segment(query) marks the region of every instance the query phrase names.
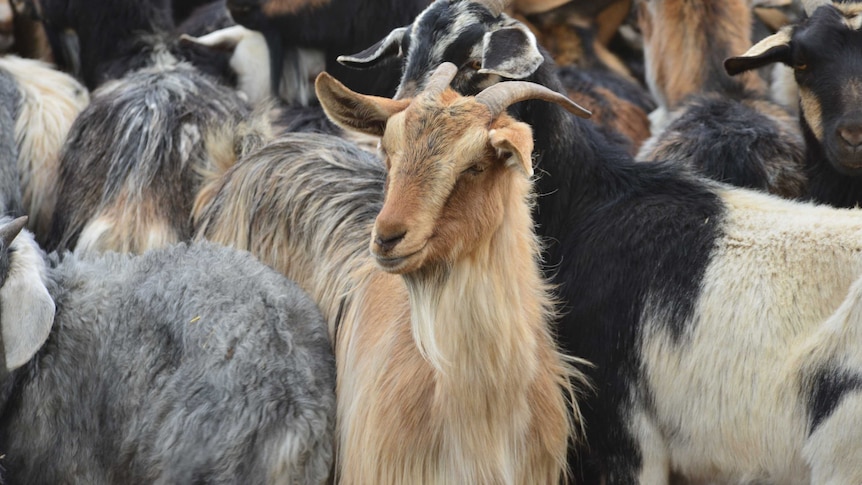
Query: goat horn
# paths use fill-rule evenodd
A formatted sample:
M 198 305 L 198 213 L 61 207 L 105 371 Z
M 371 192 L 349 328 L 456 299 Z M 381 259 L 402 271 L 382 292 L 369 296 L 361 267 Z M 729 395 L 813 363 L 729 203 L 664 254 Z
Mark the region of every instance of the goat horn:
M 15 238 L 25 226 L 28 220 L 28 216 L 22 216 L 11 221 L 0 228 L 0 240 L 7 249 Z
M 499 16 L 512 2 L 512 0 L 476 0 L 476 3 L 482 5 L 488 9 L 495 17 Z
M 806 15 L 811 16 L 817 8 L 823 5 L 828 5 L 832 3 L 831 0 L 802 0 L 802 4 Z
M 531 99 L 538 99 L 558 104 L 571 113 L 583 118 L 589 118 L 592 113 L 565 96 L 542 85 L 525 81 L 507 81 L 490 86 L 477 95 L 475 99 L 479 102 L 487 106 L 492 115 L 492 119 L 498 116 L 511 105 L 518 102 Z
M 433 97 L 439 96 L 451 83 L 458 71 L 458 68 L 452 63 L 446 62 L 439 65 L 429 79 L 423 92 L 423 94 Z

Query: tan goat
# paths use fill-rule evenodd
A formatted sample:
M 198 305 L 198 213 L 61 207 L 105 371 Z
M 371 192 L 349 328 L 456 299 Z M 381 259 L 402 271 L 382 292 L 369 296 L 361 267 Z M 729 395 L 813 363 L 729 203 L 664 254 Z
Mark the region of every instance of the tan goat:
M 507 106 L 523 99 L 542 98 L 576 109 L 570 100 L 541 86 L 523 83 L 502 83 L 473 98 L 464 98 L 447 88 L 458 68 L 444 63 L 419 98 L 399 101 L 355 94 L 324 73 L 316 80 L 317 94 L 328 115 L 341 126 L 380 137 L 388 171 L 383 208 L 375 221 L 370 248 L 378 267 L 369 266 L 362 293 L 344 320 L 338 337 L 339 459 L 342 483 L 495 483 L 522 484 L 557 483 L 566 473 L 566 447 L 573 433 L 565 397 L 573 371 L 556 349 L 548 327 L 553 311 L 549 290 L 538 265 L 539 247 L 531 222 L 532 130 L 504 113 Z
M 532 201 L 531 129 L 505 114 L 506 105 L 531 97 L 569 103 L 564 97 L 532 84 L 502 83 L 474 98 L 463 98 L 447 88 L 455 69 L 448 63 L 419 98 L 399 101 L 355 94 L 324 73 L 317 81 L 318 95 L 331 116 L 344 126 L 381 136 L 388 174 L 384 190 L 382 163 L 334 137 L 291 135 L 237 163 L 199 199 L 196 215 L 199 236 L 246 249 L 286 274 L 311 293 L 329 319 L 338 361 L 338 482 L 351 484 L 438 483 L 503 484 L 558 483 L 566 472 L 566 447 L 580 421 L 575 402 L 573 424 L 567 399 L 583 378 L 556 349 L 548 325 L 554 313 L 548 285 L 538 268 L 539 248 L 530 217 Z

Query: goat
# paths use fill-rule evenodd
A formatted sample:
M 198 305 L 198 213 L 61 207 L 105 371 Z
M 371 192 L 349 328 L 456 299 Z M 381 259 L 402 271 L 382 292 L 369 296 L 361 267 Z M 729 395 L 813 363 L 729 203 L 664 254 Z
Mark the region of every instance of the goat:
M 654 97 L 659 101 L 659 109 L 653 115 L 652 136 L 645 144 L 636 158 L 644 160 L 669 160 L 689 165 L 695 170 L 717 180 L 739 186 L 759 189 L 789 198 L 802 197 L 806 191 L 806 177 L 803 170 L 805 145 L 796 120 L 785 109 L 770 101 L 766 84 L 755 71 L 733 79 L 723 70 L 723 60 L 742 46 L 750 46 L 751 10 L 747 0 L 701 0 L 697 5 L 678 0 L 639 0 L 639 24 L 644 35 L 647 80 Z
M 11 126 L 4 125 L 3 137 L 11 137 L 15 147 L 15 157 L 10 159 L 4 155 L 3 159 L 11 163 L 11 178 L 3 180 L 20 186 L 15 191 L 20 192 L 21 214 L 29 214 L 30 228 L 37 234 L 37 240 L 44 243 L 51 226 L 56 203 L 60 152 L 69 130 L 75 119 L 90 101 L 87 89 L 69 75 L 62 73 L 39 61 L 7 56 L 0 59 L 0 72 L 4 72 L 4 105 L 14 112 Z M 0 192 L 7 196 L 12 193 L 11 187 L 4 187 Z
M 809 2 L 806 8 L 810 16 L 794 26 L 789 26 L 756 44 L 740 56 L 727 59 L 725 65 L 727 72 L 733 75 L 778 62 L 792 67 L 799 90 L 800 122 L 806 143 L 805 168 L 809 177 L 808 198 L 839 207 L 853 207 L 862 204 L 862 150 L 862 112 L 857 106 L 862 98 L 857 85 L 860 74 L 860 43 L 857 38 L 862 22 L 862 2 L 837 2 L 833 4 L 827 0 Z
M 133 257 L 126 255 L 44 255 L 26 230 L 15 236 L 25 221 L 0 219 L 0 318 L 3 354 L 0 384 L 0 443 L 5 479 L 12 483 L 325 483 L 332 465 L 335 410 L 335 365 L 322 317 L 312 301 L 293 284 L 246 253 L 206 243 L 176 246 Z
M 862 218 L 858 212 L 809 205 L 705 180 L 684 167 L 664 162 L 637 162 L 579 118 L 569 116 L 556 106 L 527 101 L 509 110 L 520 120 L 533 124 L 539 169 L 548 173 L 537 180 L 537 232 L 552 244 L 546 257 L 563 305 L 556 332 L 565 353 L 595 364 L 584 372 L 595 385 L 595 394 L 587 394 L 579 402 L 586 430 L 585 444 L 571 449 L 572 472 L 586 483 L 667 483 L 672 470 L 690 479 L 787 483 L 809 479 L 815 483 L 828 483 L 830 473 L 858 473 L 859 455 L 825 444 L 829 437 L 819 431 L 841 426 L 843 399 L 853 399 L 858 374 L 839 372 L 827 361 L 811 362 L 825 371 L 812 381 L 789 355 L 799 351 L 798 343 L 823 330 L 822 323 L 842 305 L 853 282 L 862 277 Z M 560 85 L 523 30 L 487 3 L 438 1 L 421 14 L 398 40 L 387 39 L 378 50 L 403 53 L 404 67 L 399 93 L 409 93 L 424 86 L 437 64 L 455 59 L 461 67 L 452 87 L 466 94 L 498 81 L 501 70 L 506 77 L 524 76 L 560 91 Z M 478 71 L 472 61 L 485 63 Z
M 379 161 L 353 148 L 327 149 L 344 143 L 318 135 L 292 135 L 284 148 L 308 139 L 315 150 L 298 152 L 285 164 L 281 147 L 267 147 L 233 166 L 198 218 L 201 236 L 247 248 L 264 261 L 285 269 L 316 298 L 330 323 L 338 364 L 338 478 L 345 483 L 556 483 L 564 474 L 567 443 L 573 433 L 564 393 L 576 372 L 556 350 L 547 325 L 552 312 L 549 290 L 537 267 L 538 243 L 530 228 L 531 133 L 528 126 L 514 122 L 503 112 L 512 99 L 498 89 L 466 100 L 445 89 L 456 68 L 446 64 L 421 96 L 412 102 L 357 95 L 325 73 L 317 81 L 317 96 L 336 123 L 382 137 L 389 182 Z M 559 94 L 533 90 L 519 95 L 569 103 Z M 244 214 L 240 223 L 228 221 L 235 214 Z
M 58 248 L 138 252 L 188 239 L 192 233 L 190 215 L 195 194 L 206 172 L 219 164 L 229 164 L 245 151 L 257 146 L 268 137 L 268 120 L 250 109 L 233 90 L 217 83 L 188 64 L 171 62 L 134 72 L 120 80 L 112 81 L 93 93 L 92 101 L 73 124 L 60 157 L 60 181 L 57 192 L 59 210 L 55 215 L 49 239 L 49 249 Z

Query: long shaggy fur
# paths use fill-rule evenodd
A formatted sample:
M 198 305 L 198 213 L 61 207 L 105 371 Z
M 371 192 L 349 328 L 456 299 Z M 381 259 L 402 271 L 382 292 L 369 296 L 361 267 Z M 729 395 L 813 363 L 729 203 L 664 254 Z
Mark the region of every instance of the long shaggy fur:
M 60 209 L 55 218 L 51 239 L 55 247 L 139 252 L 189 238 L 191 234 L 190 215 L 194 198 L 206 171 L 212 170 L 219 154 L 234 152 L 234 158 L 266 137 L 266 126 L 233 91 L 216 83 L 190 66 L 180 63 L 146 69 L 106 85 L 94 94 L 92 104 L 76 119 L 60 159 L 61 179 L 58 196 Z
M 17 83 L 14 77 L 4 70 L 0 70 L 0 215 L 23 216 L 23 205 L 18 172 L 18 149 L 15 138 L 15 131 L 16 121 L 20 112 L 21 99 Z
M 334 386 L 334 361 L 321 314 L 307 296 L 289 281 L 244 253 L 205 242 L 150 252 L 137 258 L 117 254 L 51 257 L 46 283 L 57 308 L 53 331 L 42 349 L 30 362 L 2 381 L 0 400 L 0 449 L 3 453 L 4 477 L 11 483 L 238 483 L 261 484 L 288 483 L 320 484 L 326 481 L 332 464 L 335 409 Z M 25 234 L 12 245 L 32 244 Z

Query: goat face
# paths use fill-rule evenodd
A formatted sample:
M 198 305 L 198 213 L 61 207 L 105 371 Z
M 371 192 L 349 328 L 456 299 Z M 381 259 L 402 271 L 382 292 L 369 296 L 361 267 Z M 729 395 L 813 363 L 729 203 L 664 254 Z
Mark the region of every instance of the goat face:
M 531 174 L 532 132 L 528 125 L 515 121 L 504 113 L 506 104 L 481 98 L 462 98 L 447 86 L 458 70 L 455 65 L 444 63 L 432 76 L 428 89 L 412 100 L 393 100 L 357 94 L 349 90 L 325 73 L 318 77 L 316 84 L 318 97 L 330 118 L 343 127 L 382 137 L 381 146 L 387 164 L 384 204 L 375 222 L 370 250 L 383 270 L 393 273 L 403 274 L 449 266 L 473 252 L 493 235 L 503 222 L 507 199 L 516 183 L 526 183 Z
M 862 175 L 862 1 L 821 6 L 812 12 L 811 16 L 796 26 L 786 28 L 758 43 L 742 56 L 729 59 L 724 64 L 731 75 L 775 62 L 781 62 L 793 68 L 795 79 L 799 87 L 799 98 L 803 123 L 810 133 L 823 147 L 825 156 L 836 170 L 847 175 Z
M 504 161 L 512 155 L 501 156 L 494 150 L 488 128 L 490 114 L 475 103 L 467 103 L 450 91 L 438 99 L 431 100 L 421 97 L 405 111 L 391 117 L 381 143 L 388 173 L 383 207 L 375 222 L 370 250 L 383 270 L 395 273 L 409 273 L 428 266 L 451 265 L 464 253 L 469 253 L 486 237 L 494 232 L 502 221 L 508 173 Z
M 358 68 L 371 67 L 386 59 L 400 56 L 404 66 L 401 80 L 395 99 L 411 97 L 423 89 L 435 68 L 444 62 L 451 62 L 460 68 L 451 85 L 459 93 L 473 95 L 503 79 L 523 79 L 534 73 L 545 59 L 538 49 L 535 36 L 526 26 L 504 14 L 498 14 L 484 4 L 474 0 L 437 0 L 415 18 L 411 25 L 394 30 L 385 38 L 364 51 L 350 56 L 339 56 L 338 61 L 345 65 Z

